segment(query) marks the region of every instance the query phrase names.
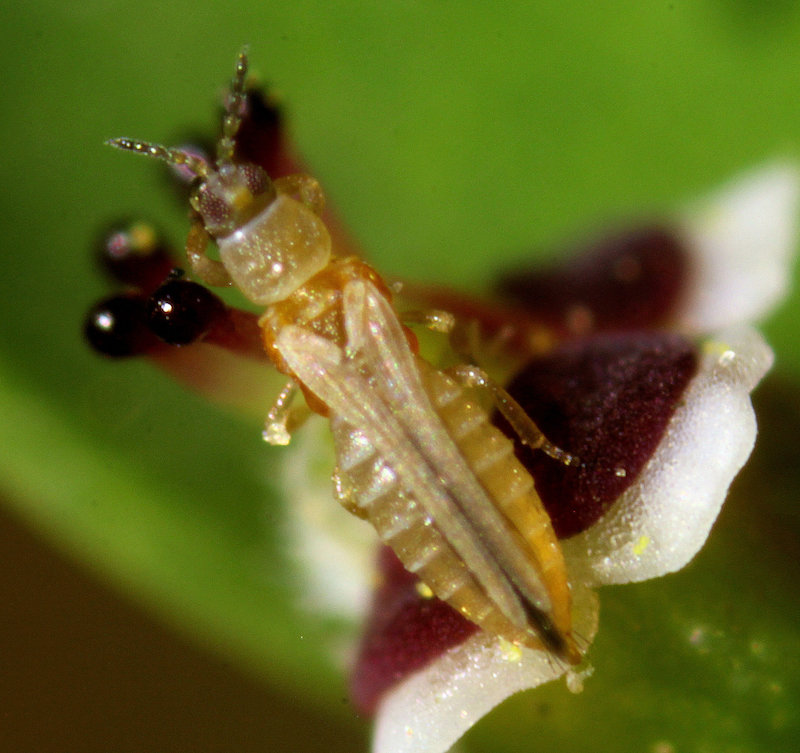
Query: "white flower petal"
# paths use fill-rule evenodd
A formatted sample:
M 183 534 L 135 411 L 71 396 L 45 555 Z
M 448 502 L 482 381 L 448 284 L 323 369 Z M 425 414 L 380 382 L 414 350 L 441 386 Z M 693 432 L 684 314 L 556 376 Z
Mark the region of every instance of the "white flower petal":
M 755 440 L 756 426 L 749 393 L 772 364 L 772 352 L 758 333 L 750 329 L 739 329 L 716 338 L 705 345 L 699 369 L 674 415 L 658 448 L 636 481 L 593 527 L 564 542 L 564 550 L 570 561 L 571 575 L 576 581 L 597 585 L 632 582 L 657 577 L 684 567 L 702 547 L 724 501 L 729 485 L 750 454 Z
M 680 306 L 676 323 L 688 332 L 699 334 L 757 320 L 778 303 L 785 294 L 791 275 L 791 267 L 797 240 L 798 200 L 800 193 L 800 176 L 796 167 L 787 163 L 779 163 L 762 168 L 734 181 L 701 205 L 688 212 L 681 223 L 691 258 L 689 287 Z
M 465 732 L 502 701 L 519 691 L 535 687 L 560 677 L 568 669 L 545 652 L 520 647 L 480 631 L 462 644 L 445 653 L 429 666 L 413 674 L 389 692 L 379 706 L 376 718 L 372 753 L 443 753 L 451 748 Z M 596 633 L 598 608 L 595 594 L 586 588 L 577 588 L 574 593 L 575 631 L 590 643 Z

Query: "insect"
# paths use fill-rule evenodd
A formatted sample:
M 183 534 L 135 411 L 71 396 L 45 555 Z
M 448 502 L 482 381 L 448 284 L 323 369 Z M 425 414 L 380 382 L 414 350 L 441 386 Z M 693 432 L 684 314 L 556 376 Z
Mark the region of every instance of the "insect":
M 564 661 L 577 664 L 581 658 L 572 633 L 570 589 L 561 548 L 529 474 L 516 458 L 512 441 L 490 423 L 488 413 L 469 393 L 476 388 L 487 392 L 522 440 L 568 464 L 577 460 L 549 443 L 515 401 L 476 367 L 460 366 L 445 373 L 418 356 L 416 339 L 392 306 L 390 289 L 375 270 L 359 258 L 334 256 L 330 233 L 320 215 L 326 200 L 317 180 L 299 173 L 273 179 L 257 164 L 236 161 L 234 153 L 245 95 L 247 56 L 239 55 L 226 106 L 215 160 L 211 161 L 184 150 L 126 138 L 110 140 L 113 147 L 143 154 L 189 171 L 195 178 L 190 201 L 193 217 L 185 246 L 193 274 L 209 285 L 235 285 L 251 302 L 266 308 L 259 321 L 264 349 L 273 365 L 290 379 L 269 411 L 264 437 L 273 444 L 287 444 L 299 414 L 293 405 L 296 392 L 302 391 L 307 407 L 330 418 L 336 452 L 335 495 L 348 510 L 370 521 L 385 544 L 440 598 L 485 630 L 517 643 L 545 649 Z M 206 254 L 211 241 L 218 247 L 218 260 Z

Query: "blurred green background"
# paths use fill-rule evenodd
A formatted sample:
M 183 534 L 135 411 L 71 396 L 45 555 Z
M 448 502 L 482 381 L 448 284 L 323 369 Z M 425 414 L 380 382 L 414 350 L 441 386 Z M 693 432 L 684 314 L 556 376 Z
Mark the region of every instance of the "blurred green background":
M 777 157 L 797 157 L 800 140 L 800 7 L 785 0 L 696 0 L 692 2 L 537 3 L 448 0 L 357 2 L 296 0 L 290 3 L 88 2 L 81 4 L 7 2 L 0 9 L 4 82 L 0 208 L 3 236 L 0 344 L 0 489 L 7 504 L 0 665 L 9 699 L 0 715 L 0 736 L 37 751 L 364 750 L 368 727 L 346 706 L 344 682 L 326 656 L 322 638 L 330 626 L 301 613 L 279 536 L 284 503 L 273 481 L 281 456 L 260 443 L 258 422 L 228 415 L 176 386 L 144 363 L 104 363 L 86 350 L 79 333 L 85 310 L 107 288 L 91 265 L 89 246 L 101 223 L 130 214 L 157 219 L 180 241 L 186 221 L 152 164 L 103 148 L 103 139 L 121 134 L 168 142 L 192 125 L 212 133 L 217 97 L 242 43 L 249 43 L 252 69 L 281 90 L 302 152 L 371 258 L 385 273 L 479 290 L 510 261 L 554 252 L 559 243 L 618 219 L 678 206 L 744 169 Z M 779 362 L 760 394 L 762 437 L 756 458 L 739 482 L 706 549 L 686 571 L 654 583 L 603 591 L 600 635 L 591 655 L 597 671 L 580 697 L 556 685 L 516 698 L 478 726 L 464 747 L 478 751 L 790 751 L 800 743 L 800 669 L 797 597 L 798 557 L 800 302 L 797 291 L 764 326 Z M 182 636 L 175 640 L 120 602 L 107 622 L 90 622 L 111 603 L 18 527 L 19 520 Z M 19 643 L 24 635 L 41 642 L 43 661 Z M 105 649 L 89 637 L 108 630 L 116 637 Z M 126 632 L 129 620 L 140 620 L 142 634 Z M 205 660 L 182 641 L 220 658 Z M 97 689 L 80 694 L 91 678 Z

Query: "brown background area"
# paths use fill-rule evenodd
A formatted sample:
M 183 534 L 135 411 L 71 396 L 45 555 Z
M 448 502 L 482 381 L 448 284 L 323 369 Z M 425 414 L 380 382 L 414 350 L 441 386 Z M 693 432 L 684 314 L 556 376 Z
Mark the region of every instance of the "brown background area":
M 304 714 L 302 709 L 241 674 L 220 659 L 205 654 L 131 606 L 78 567 L 48 547 L 6 511 L 0 508 L 0 707 L 0 748 L 5 751 L 47 753 L 151 753 L 230 751 L 241 753 L 265 751 L 340 751 L 367 750 L 366 742 L 339 721 Z

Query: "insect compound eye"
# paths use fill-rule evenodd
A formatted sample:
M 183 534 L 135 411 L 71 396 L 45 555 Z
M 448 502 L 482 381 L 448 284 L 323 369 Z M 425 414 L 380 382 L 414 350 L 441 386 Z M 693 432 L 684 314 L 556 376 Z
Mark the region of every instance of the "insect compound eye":
M 234 216 L 234 210 L 224 195 L 215 184 L 209 181 L 205 181 L 198 184 L 192 193 L 191 205 L 201 216 L 206 230 L 213 236 L 225 235 L 235 229 Z
M 257 165 L 225 163 L 221 165 L 218 171 L 211 172 L 196 186 L 191 199 L 192 206 L 200 215 L 207 231 L 216 238 L 225 237 L 245 224 L 273 200 L 276 194 L 273 184 L 266 172 Z
M 177 277 L 173 277 L 160 286 L 146 302 L 146 321 L 151 331 L 159 338 L 168 344 L 177 346 L 190 344 L 204 337 L 214 325 L 225 319 L 226 305 L 208 289 L 197 283 Z
M 146 320 L 146 297 L 140 293 L 118 295 L 101 300 L 88 313 L 84 323 L 84 335 L 94 350 L 104 355 L 119 358 L 140 355 L 152 349 L 159 342 L 148 327 Z
M 270 191 L 272 187 L 271 180 L 265 171 L 256 165 L 252 164 L 247 164 L 239 167 L 239 171 L 242 180 L 250 192 L 254 196 L 259 196 Z

